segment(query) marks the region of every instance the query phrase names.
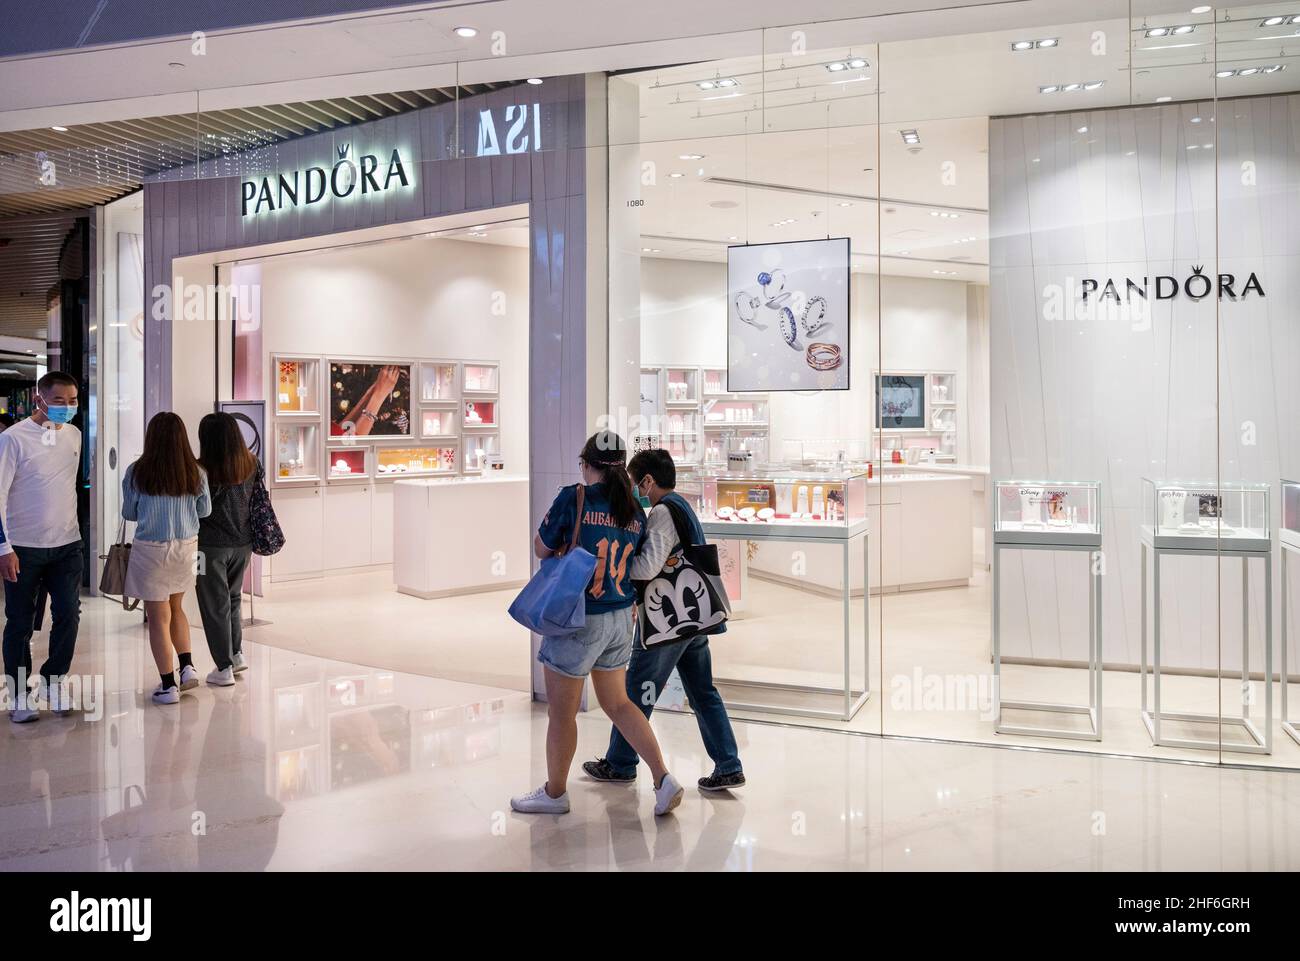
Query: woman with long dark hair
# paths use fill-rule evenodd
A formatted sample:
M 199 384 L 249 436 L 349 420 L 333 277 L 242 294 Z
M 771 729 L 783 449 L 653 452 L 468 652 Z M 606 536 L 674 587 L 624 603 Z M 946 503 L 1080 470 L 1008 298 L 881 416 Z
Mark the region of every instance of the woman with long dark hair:
M 198 545 L 205 562 L 197 574 L 195 585 L 206 640 L 216 668 L 205 679 L 212 686 L 232 686 L 235 675 L 247 669 L 242 650 L 242 584 L 252 551 L 250 501 L 253 493 L 263 481 L 260 465 L 247 448 L 237 420 L 227 412 L 204 415 L 199 424 L 200 464 L 207 475 L 211 491 L 212 511 L 199 522 Z
M 598 559 L 587 593 L 585 626 L 573 635 L 544 637 L 537 657 L 544 670 L 548 706 L 547 783 L 532 792 L 512 798 L 511 807 L 519 812 L 562 814 L 569 811 L 567 779 L 577 745 L 577 716 L 586 677 L 590 676 L 600 706 L 648 766 L 654 777 L 656 815 L 666 814 L 680 803 L 683 788 L 666 769 L 657 740 L 645 716 L 627 697 L 624 678 L 632 653 L 634 588 L 629 576 L 631 559 L 643 537 L 645 518 L 626 471 L 627 450 L 622 438 L 612 432 L 600 432 L 587 440 L 578 461 L 584 483 L 561 489 L 538 530 L 534 544 L 535 554 L 542 559 L 568 550 L 575 526 L 579 529 L 578 544 Z
M 159 412 L 148 422 L 141 457 L 127 468 L 123 478 L 122 518 L 136 523 L 124 589 L 125 596 L 139 598 L 145 603 L 150 645 L 162 683 L 151 694 L 155 704 L 177 704 L 180 691 L 198 686 L 197 671 L 193 668 L 189 625 L 181 604 L 185 592 L 193 582 L 195 569 L 201 563 L 197 543 L 200 520 L 211 512 L 207 475 L 195 459 L 183 420 L 173 412 Z M 173 649 L 179 658 L 179 683 L 172 662 Z

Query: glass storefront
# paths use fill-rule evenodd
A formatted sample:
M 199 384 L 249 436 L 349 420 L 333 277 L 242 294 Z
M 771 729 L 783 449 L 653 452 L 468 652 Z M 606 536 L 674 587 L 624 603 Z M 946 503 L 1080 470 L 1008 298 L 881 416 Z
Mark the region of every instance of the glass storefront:
M 789 26 L 728 39 L 736 57 L 615 75 L 609 79 L 610 410 L 640 443 L 670 449 L 722 555 L 737 603 L 733 630 L 713 647 L 721 687 L 736 713 L 854 731 L 1199 760 L 1300 767 L 1300 750 L 1287 711 L 1289 553 L 1296 542 L 1284 492 L 1297 470 L 1287 363 L 1299 346 L 1284 319 L 1291 292 L 1290 207 L 1300 203 L 1293 162 L 1300 14 L 1278 5 L 1225 9 L 1111 2 L 1065 22 L 1049 4 Z M 863 535 L 848 509 L 862 481 Z

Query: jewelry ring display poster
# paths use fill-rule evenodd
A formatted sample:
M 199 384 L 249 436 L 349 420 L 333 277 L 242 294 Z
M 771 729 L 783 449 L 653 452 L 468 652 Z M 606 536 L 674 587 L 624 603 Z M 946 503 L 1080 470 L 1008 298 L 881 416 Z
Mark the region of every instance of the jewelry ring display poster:
M 736 393 L 790 390 L 849 390 L 850 288 L 850 239 L 833 239 L 735 246 L 728 247 L 728 388 Z

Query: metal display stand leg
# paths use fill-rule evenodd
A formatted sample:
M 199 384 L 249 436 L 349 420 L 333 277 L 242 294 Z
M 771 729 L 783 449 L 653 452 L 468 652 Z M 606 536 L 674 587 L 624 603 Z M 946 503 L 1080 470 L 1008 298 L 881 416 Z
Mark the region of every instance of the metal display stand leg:
M 1280 671 L 1281 689 L 1280 710 L 1282 730 L 1300 745 L 1300 732 L 1294 722 L 1290 720 L 1288 703 L 1289 699 L 1288 648 L 1289 639 L 1288 624 L 1289 589 L 1288 574 L 1288 554 L 1291 549 L 1283 542 L 1280 553 Z
M 1102 736 L 1102 653 L 1101 586 L 1098 558 L 1100 552 L 1090 547 L 1084 548 L 1060 546 L 1003 545 L 995 543 L 993 549 L 993 650 L 995 682 L 995 733 L 1101 741 Z M 1012 700 L 1004 700 L 1001 693 L 1000 586 L 1001 551 L 1008 548 L 1022 550 L 1085 550 L 1088 564 L 1088 608 L 1089 616 L 1088 639 L 1088 705 Z M 1003 720 L 1003 709 L 1058 714 L 1086 715 L 1089 723 L 1086 730 L 1006 724 Z
M 274 622 L 264 619 L 258 619 L 255 614 L 253 599 L 254 595 L 251 591 L 248 594 L 248 609 L 249 615 L 247 619 L 241 619 L 241 623 L 243 627 L 254 627 L 272 624 Z
M 870 699 L 869 622 L 869 537 L 865 532 L 859 535 L 862 539 L 864 567 L 863 572 L 864 637 L 863 642 L 864 670 L 864 684 L 861 690 L 854 690 L 852 683 L 851 658 L 851 633 L 852 587 L 850 576 L 850 550 L 853 538 L 845 538 L 842 551 L 843 575 L 842 579 L 843 675 L 843 686 L 833 688 L 715 677 L 715 685 L 770 691 L 842 696 L 842 707 L 837 710 L 784 706 L 756 701 L 740 701 L 724 697 L 724 704 L 729 710 L 788 715 L 850 721 Z M 768 536 L 769 540 L 787 540 L 799 543 L 808 543 L 805 539 Z
M 1144 543 L 1142 547 L 1142 592 L 1141 671 L 1142 701 L 1141 716 L 1154 745 L 1189 749 L 1258 754 L 1270 754 L 1272 749 L 1272 575 L 1271 552 L 1235 552 L 1165 549 Z M 1161 618 L 1160 577 L 1161 557 L 1163 553 L 1212 557 L 1239 556 L 1242 560 L 1242 717 L 1227 717 L 1201 712 L 1166 712 L 1161 710 Z M 1264 731 L 1260 731 L 1250 717 L 1251 694 L 1249 660 L 1250 619 L 1249 614 L 1249 562 L 1252 557 L 1259 557 L 1264 563 L 1265 572 L 1264 675 L 1266 679 Z M 1220 740 L 1166 737 L 1161 733 L 1162 721 L 1231 725 L 1243 729 L 1253 743 L 1227 746 Z M 1153 703 L 1150 711 L 1147 707 L 1146 665 L 1147 631 L 1146 552 L 1149 546 L 1153 557 L 1152 572 Z

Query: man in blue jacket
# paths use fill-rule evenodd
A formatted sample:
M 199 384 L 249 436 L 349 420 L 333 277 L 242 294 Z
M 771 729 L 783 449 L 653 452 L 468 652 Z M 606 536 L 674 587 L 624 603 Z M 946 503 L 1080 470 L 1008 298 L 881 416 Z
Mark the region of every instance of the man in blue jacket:
M 704 745 L 715 766 L 712 774 L 697 781 L 701 791 L 723 791 L 746 784 L 735 736 L 721 696 L 713 683 L 711 657 L 707 635 L 726 631 L 725 622 L 685 642 L 663 644 L 647 650 L 638 632 L 626 678 L 628 696 L 649 718 L 675 667 L 699 726 Z M 630 579 L 637 581 L 649 580 L 659 573 L 680 543 L 669 505 L 687 520 L 694 543 L 704 544 L 703 530 L 690 504 L 675 491 L 676 467 L 669 452 L 657 449 L 637 453 L 628 465 L 628 473 L 639 491 L 651 502 L 643 544 L 632 560 Z M 625 782 L 634 780 L 639 757 L 615 727 L 605 758 L 584 762 L 583 770 L 595 780 Z

